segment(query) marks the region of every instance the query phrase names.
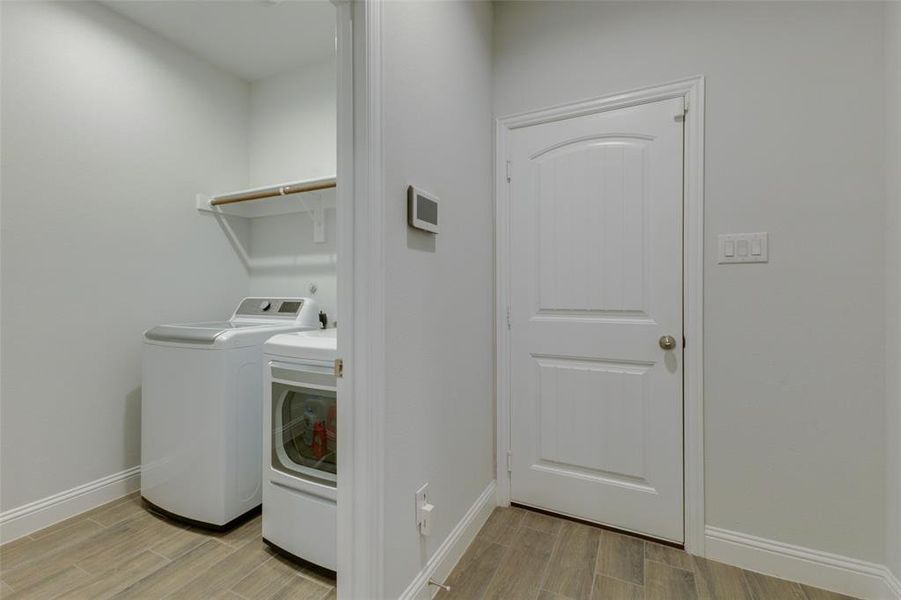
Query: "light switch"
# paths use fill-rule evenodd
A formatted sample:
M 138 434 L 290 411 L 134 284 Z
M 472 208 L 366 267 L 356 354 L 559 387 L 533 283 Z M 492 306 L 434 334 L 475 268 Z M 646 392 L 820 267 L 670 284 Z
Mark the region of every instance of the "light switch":
M 768 263 L 768 235 L 765 231 L 760 233 L 722 234 L 718 236 L 718 263 Z

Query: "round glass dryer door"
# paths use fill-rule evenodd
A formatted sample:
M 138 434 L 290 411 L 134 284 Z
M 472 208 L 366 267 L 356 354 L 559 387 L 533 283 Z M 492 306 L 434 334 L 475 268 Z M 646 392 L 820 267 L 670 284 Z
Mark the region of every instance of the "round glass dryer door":
M 273 445 L 272 462 L 273 468 L 288 474 L 332 486 L 336 484 L 337 415 L 336 394 L 334 387 L 320 385 L 306 386 L 302 383 L 291 383 L 274 381 L 272 385 L 273 411 L 272 419 L 273 427 Z

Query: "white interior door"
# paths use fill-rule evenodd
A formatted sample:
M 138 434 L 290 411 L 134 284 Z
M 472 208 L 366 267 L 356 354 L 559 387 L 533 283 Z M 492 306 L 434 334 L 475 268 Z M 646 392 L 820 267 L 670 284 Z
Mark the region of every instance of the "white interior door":
M 510 164 L 510 289 L 511 499 L 517 502 L 672 541 L 683 542 L 683 292 L 682 288 L 683 98 L 677 98 L 511 130 L 507 145 Z M 665 349 L 666 335 L 673 337 L 673 348 Z

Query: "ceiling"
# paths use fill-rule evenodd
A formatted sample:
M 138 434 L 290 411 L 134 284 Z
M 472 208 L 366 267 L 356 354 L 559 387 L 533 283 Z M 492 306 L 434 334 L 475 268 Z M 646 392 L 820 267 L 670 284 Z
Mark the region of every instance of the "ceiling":
M 251 81 L 332 56 L 335 52 L 335 7 L 329 0 L 178 0 L 161 2 L 157 0 L 104 0 L 103 4 L 129 19 L 168 39 L 214 64 L 246 80 Z

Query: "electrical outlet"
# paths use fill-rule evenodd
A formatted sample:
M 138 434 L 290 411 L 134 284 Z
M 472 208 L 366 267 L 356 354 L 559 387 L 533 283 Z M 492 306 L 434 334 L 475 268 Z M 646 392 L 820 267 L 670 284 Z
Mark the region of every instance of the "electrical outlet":
M 428 503 L 428 483 L 425 483 L 417 490 L 415 495 L 416 521 L 417 525 L 421 524 L 422 511 L 422 507 Z
M 434 505 L 428 503 L 422 507 L 422 520 L 419 527 L 421 535 L 425 536 L 429 536 L 432 531 Z
M 428 500 L 428 483 L 425 483 L 416 493 L 415 497 L 416 505 L 416 523 L 419 528 L 421 535 L 427 536 L 431 533 L 432 515 L 434 507 Z

